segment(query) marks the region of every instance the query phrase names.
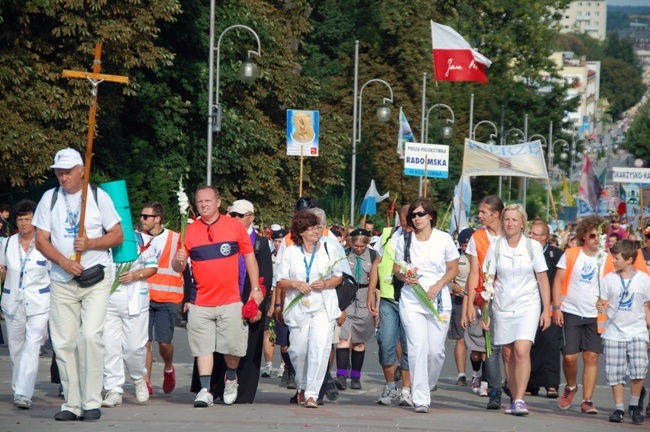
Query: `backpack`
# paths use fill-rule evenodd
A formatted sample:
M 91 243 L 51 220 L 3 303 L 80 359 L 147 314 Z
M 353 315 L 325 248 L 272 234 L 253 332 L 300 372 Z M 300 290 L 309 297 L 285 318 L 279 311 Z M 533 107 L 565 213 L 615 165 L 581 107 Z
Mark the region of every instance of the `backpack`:
M 404 261 L 410 264 L 410 252 L 411 240 L 412 232 L 403 232 L 404 240 Z M 398 302 L 401 294 L 401 290 L 404 285 L 404 281 L 399 280 L 394 274 L 393 277 L 392 283 L 394 290 L 394 301 Z
M 60 189 L 60 186 L 56 186 L 54 190 L 50 207 L 50 212 L 53 209 L 58 199 L 58 193 Z M 91 190 L 98 208 L 99 208 L 98 200 L 97 187 L 96 185 L 92 184 L 90 184 Z

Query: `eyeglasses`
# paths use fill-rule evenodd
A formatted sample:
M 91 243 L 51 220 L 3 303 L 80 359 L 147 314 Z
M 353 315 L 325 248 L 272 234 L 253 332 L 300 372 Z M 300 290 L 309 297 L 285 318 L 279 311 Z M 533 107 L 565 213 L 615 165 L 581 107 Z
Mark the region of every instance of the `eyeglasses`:
M 234 218 L 241 219 L 245 217 L 250 216 L 253 214 L 251 213 L 242 214 L 240 213 L 234 212 L 230 212 L 229 215 Z
M 155 217 L 159 215 L 145 214 L 140 214 L 140 218 L 146 220 L 148 220 L 148 218 L 153 217 Z
M 429 214 L 425 211 L 421 211 L 419 212 L 415 212 L 411 213 L 411 217 L 413 218 L 418 217 L 423 217 Z
M 538 233 L 530 232 L 530 236 L 539 237 L 546 236 L 546 234 L 542 233 Z
M 598 234 L 596 233 L 590 233 L 587 237 L 592 240 L 598 238 Z
M 322 228 L 321 229 L 320 225 L 315 225 L 317 226 L 313 226 L 306 229 L 305 231 L 313 232 L 317 232 L 321 230 Z

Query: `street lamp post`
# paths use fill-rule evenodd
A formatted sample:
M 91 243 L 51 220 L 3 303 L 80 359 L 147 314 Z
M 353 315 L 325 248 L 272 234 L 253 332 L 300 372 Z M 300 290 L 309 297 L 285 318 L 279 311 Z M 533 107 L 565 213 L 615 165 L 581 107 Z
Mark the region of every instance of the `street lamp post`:
M 380 83 L 386 86 L 390 93 L 390 98 L 383 98 L 383 103 L 377 110 L 377 119 L 381 122 L 385 122 L 389 121 L 392 113 L 391 109 L 386 104 L 387 101 L 393 103 L 393 92 L 391 87 L 386 81 L 379 79 L 372 79 L 363 84 L 357 95 L 358 81 L 358 68 L 359 46 L 358 39 L 355 43 L 355 64 L 354 68 L 355 72 L 354 83 L 353 123 L 352 159 L 351 186 L 351 193 L 350 224 L 354 226 L 355 200 L 355 196 L 356 190 L 355 186 L 356 178 L 356 163 L 357 143 L 361 142 L 362 97 L 363 91 L 368 84 L 376 82 Z
M 490 133 L 489 138 L 486 144 L 491 145 L 496 145 L 496 141 L 495 138 L 497 138 L 498 134 L 498 129 L 496 125 L 492 122 L 487 120 L 482 120 L 477 123 L 474 127 L 471 135 L 473 140 L 476 140 L 476 132 L 479 126 L 483 124 L 489 125 L 494 129 L 494 133 Z
M 210 43 L 209 49 L 208 116 L 207 153 L 206 184 L 212 185 L 212 168 L 213 132 L 219 133 L 221 129 L 222 108 L 219 102 L 220 64 L 220 47 L 222 39 L 226 33 L 236 28 L 244 29 L 252 33 L 256 38 L 258 47 L 258 51 L 249 50 L 247 57 L 242 63 L 239 69 L 240 79 L 245 82 L 251 82 L 258 76 L 258 68 L 252 60 L 251 55 L 261 56 L 261 45 L 259 37 L 250 27 L 239 24 L 228 27 L 223 31 L 219 37 L 216 49 L 216 86 L 214 83 L 215 75 L 214 60 L 215 48 L 214 44 L 215 28 L 215 0 L 211 0 L 210 5 L 210 28 L 209 33 Z M 213 99 L 217 99 L 214 104 Z
M 421 139 L 423 134 L 423 143 L 428 143 L 429 116 L 431 111 L 435 108 L 443 108 L 449 111 L 451 118 L 445 118 L 445 126 L 442 127 L 440 132 L 443 142 L 453 137 L 453 125 L 455 122 L 455 116 L 453 110 L 447 105 L 439 103 L 430 107 L 423 118 L 422 122 Z M 423 177 L 419 177 L 419 196 L 423 196 Z M 425 102 L 423 99 L 423 109 Z
M 520 136 L 521 137 L 519 141 L 519 143 L 525 143 L 527 138 L 526 133 L 521 130 L 517 128 L 510 128 L 504 135 L 504 144 L 508 145 L 507 144 L 507 139 L 508 135 L 512 132 L 514 132 Z M 511 199 L 511 190 L 512 182 L 511 184 L 512 177 L 508 175 L 508 201 L 512 200 Z

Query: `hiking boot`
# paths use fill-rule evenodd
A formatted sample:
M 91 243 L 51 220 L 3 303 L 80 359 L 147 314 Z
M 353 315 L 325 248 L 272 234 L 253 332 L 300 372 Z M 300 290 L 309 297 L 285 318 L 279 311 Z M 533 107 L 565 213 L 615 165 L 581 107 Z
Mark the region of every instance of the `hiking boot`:
M 629 406 L 629 412 L 631 416 L 632 422 L 634 424 L 642 424 L 644 421 L 644 417 L 642 413 L 641 412 L 640 406 L 636 405 L 638 406 Z
M 171 371 L 163 371 L 164 373 L 163 386 L 162 386 L 164 394 L 170 394 L 175 388 L 176 383 L 175 372 L 175 368 L 174 370 L 173 366 Z
M 497 410 L 501 409 L 501 396 L 498 392 L 493 390 L 494 391 L 490 392 L 489 399 L 487 406 L 488 411 L 489 410 Z
M 595 406 L 593 402 L 594 401 L 588 400 L 590 401 L 582 401 L 581 405 L 581 409 L 582 413 L 588 414 L 592 414 L 597 415 L 598 411 Z
M 194 407 L 208 407 L 213 406 L 213 395 L 209 392 L 207 388 L 203 388 L 197 395 L 194 402 Z
M 351 383 L 350 387 L 351 389 L 358 390 L 362 389 L 362 387 L 360 383 L 360 378 L 351 378 Z
M 382 394 L 378 400 L 377 403 L 383 405 L 391 405 L 393 399 L 397 398 L 397 390 L 395 387 L 391 388 L 388 387 L 388 384 L 386 384 L 383 389 Z
M 346 377 L 341 375 L 337 375 L 334 382 L 336 386 L 339 390 L 346 390 L 347 386 L 346 385 Z
M 563 410 L 569 409 L 572 403 L 573 398 L 577 394 L 578 386 L 577 386 L 572 390 L 569 389 L 568 384 L 564 390 L 558 401 L 558 407 Z
M 297 389 L 297 386 L 295 380 L 295 375 L 293 374 L 289 374 L 288 376 L 287 385 L 287 389 Z
M 262 368 L 261 373 L 261 377 L 266 378 L 268 378 L 272 376 L 272 363 L 266 363 L 264 367 Z
M 113 407 L 117 406 L 122 405 L 122 401 L 123 399 L 122 394 L 112 390 L 108 392 L 107 392 L 104 398 L 101 403 L 102 408 L 103 407 Z
M 410 390 L 406 390 L 402 389 L 399 399 L 399 406 L 413 406 L 413 404 Z
M 465 376 L 460 376 L 457 381 L 456 384 L 458 386 L 466 386 L 467 384 L 467 377 Z
M 609 417 L 609 422 L 621 423 L 624 417 L 624 411 L 616 409 Z

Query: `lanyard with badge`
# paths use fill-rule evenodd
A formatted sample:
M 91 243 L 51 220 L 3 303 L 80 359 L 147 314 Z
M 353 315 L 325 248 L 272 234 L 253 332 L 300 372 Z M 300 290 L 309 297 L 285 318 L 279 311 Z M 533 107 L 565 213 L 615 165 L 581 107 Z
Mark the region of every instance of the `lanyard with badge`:
M 24 298 L 24 290 L 23 283 L 26 265 L 33 250 L 35 246 L 35 235 L 31 240 L 27 251 L 25 255 L 23 255 L 23 248 L 20 242 L 19 238 L 17 243 L 18 243 L 20 266 L 20 270 L 18 288 L 19 288 L 18 295 L 18 299 L 20 300 Z
M 82 199 L 80 197 L 77 211 L 74 213 L 72 213 L 67 197 L 67 192 L 63 189 L 62 190 L 68 216 L 71 226 L 74 230 L 75 236 L 79 233 L 78 219 L 80 212 Z
M 306 283 L 309 284 L 311 270 L 314 260 L 317 249 L 317 244 L 315 244 L 312 251 L 311 256 L 309 263 L 308 263 L 306 258 L 306 254 L 301 244 L 300 248 L 303 255 L 303 261 L 305 266 L 306 276 Z M 307 307 L 311 306 L 311 301 L 308 296 L 302 296 L 301 303 Z
M 622 292 L 620 293 L 619 300 L 618 308 L 620 309 L 626 297 L 628 296 L 629 292 L 629 288 L 631 284 L 632 280 L 636 274 L 636 270 L 634 270 L 629 280 L 628 281 L 627 285 L 626 285 L 621 273 L 619 273 L 619 277 L 621 282 Z

